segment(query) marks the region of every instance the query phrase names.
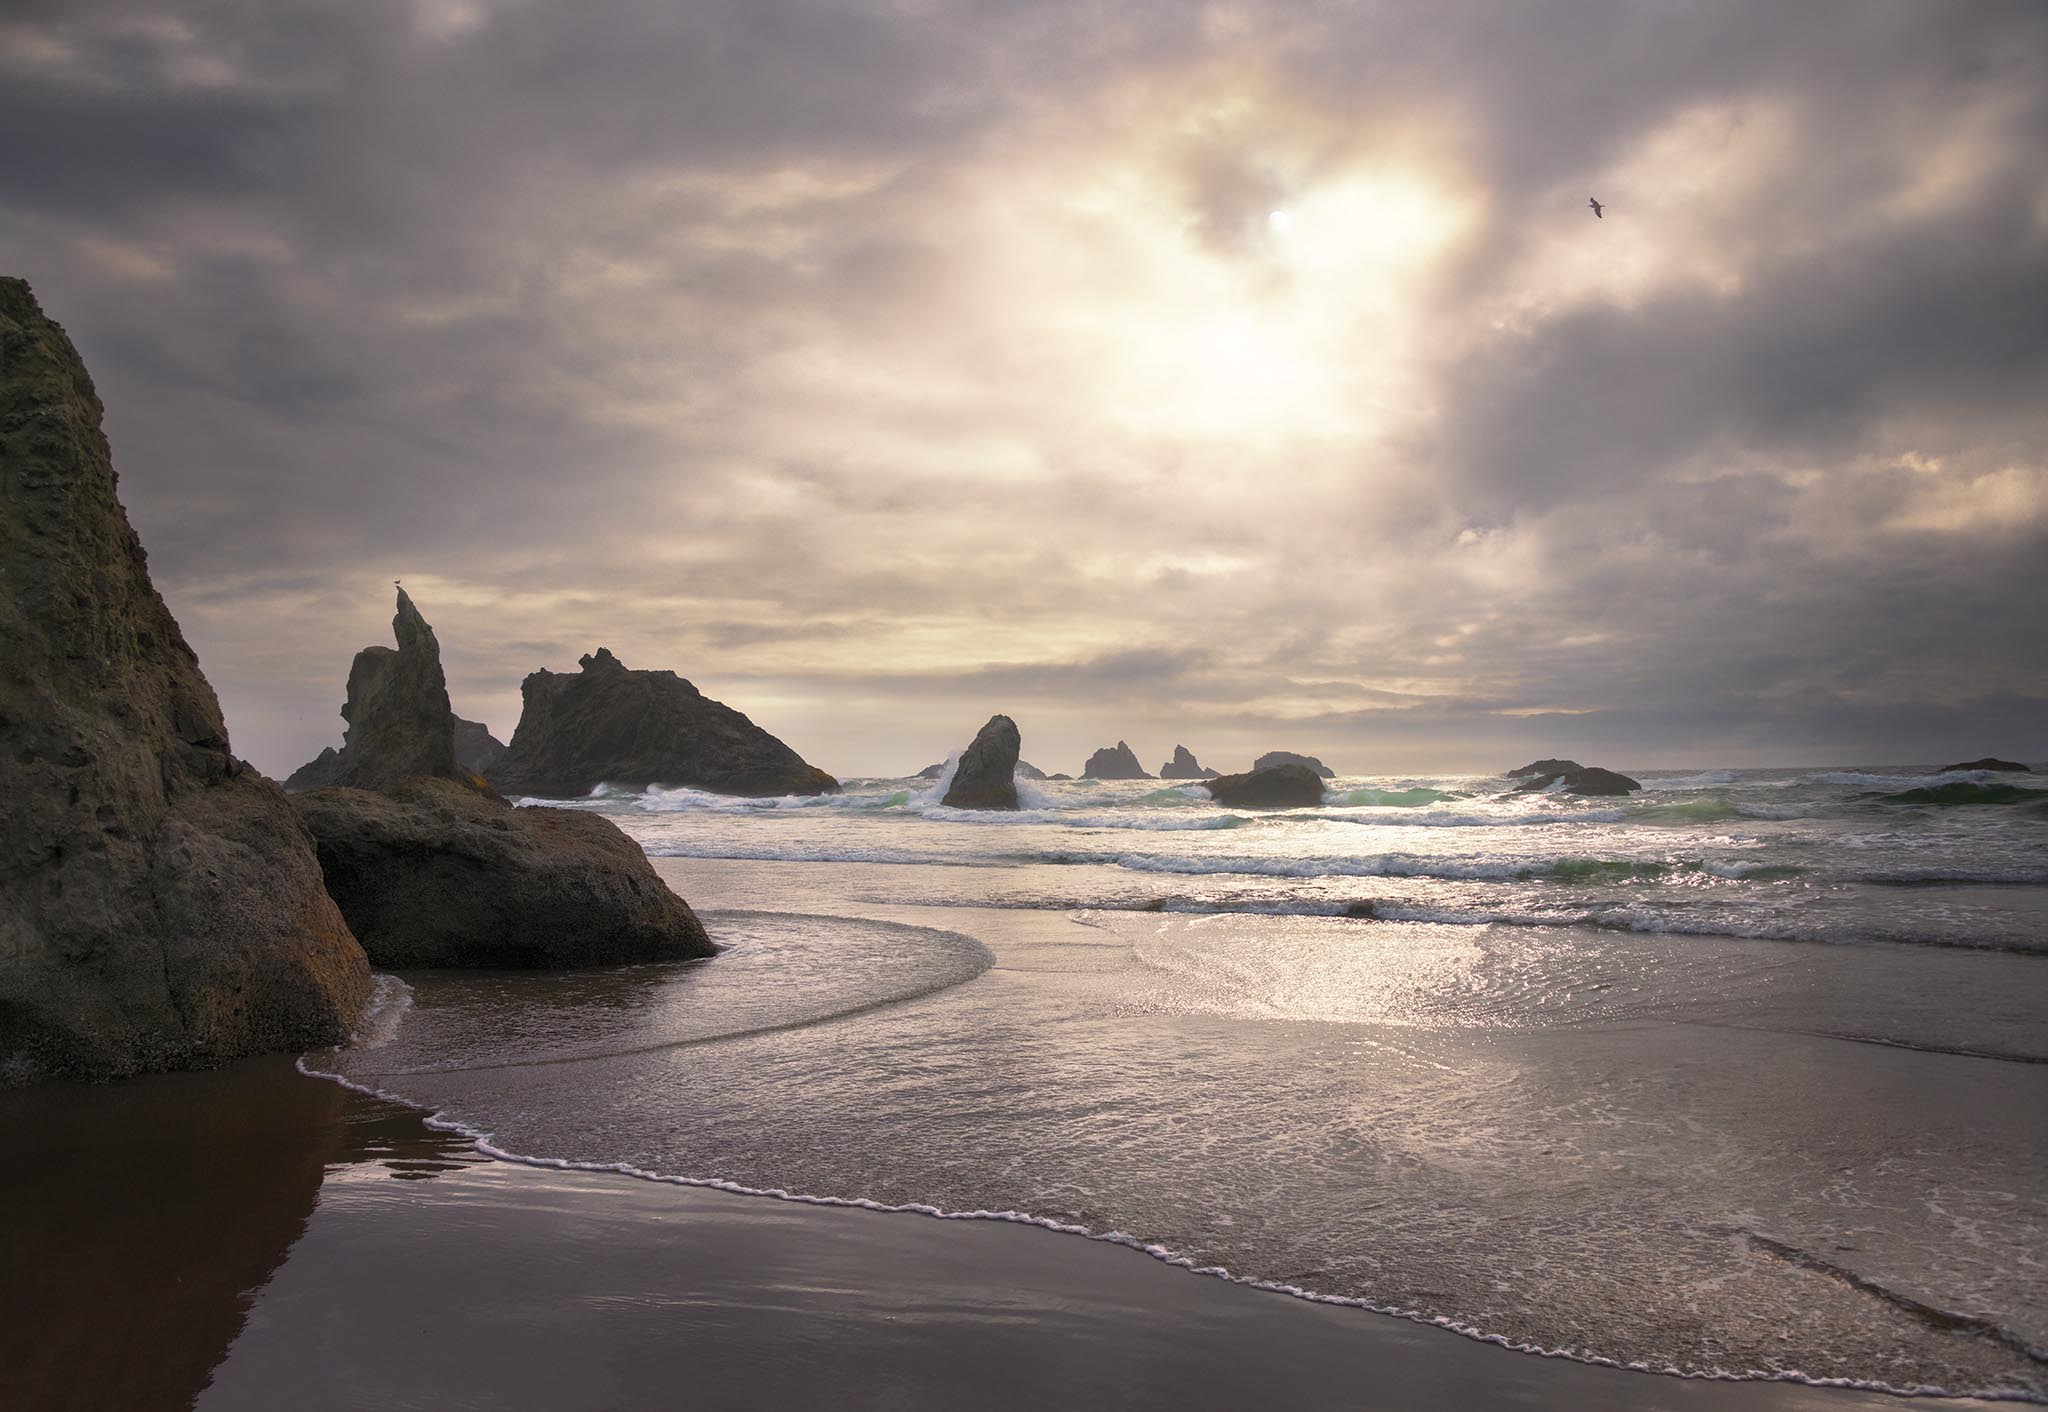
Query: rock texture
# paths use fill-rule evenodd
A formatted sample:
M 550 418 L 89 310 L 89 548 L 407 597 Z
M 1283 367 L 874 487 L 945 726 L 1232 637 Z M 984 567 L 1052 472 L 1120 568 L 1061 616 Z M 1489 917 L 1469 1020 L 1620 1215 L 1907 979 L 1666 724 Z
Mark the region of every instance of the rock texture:
M 1015 783 L 1021 734 L 1011 718 L 998 714 L 990 718 L 961 756 L 957 770 L 942 803 L 955 809 L 1014 810 L 1019 806 Z
M 0 1083 L 54 1076 L 105 1078 L 150 1069 L 203 1066 L 253 1052 L 316 1046 L 343 1040 L 371 990 L 366 959 L 322 885 L 310 841 L 277 786 L 232 756 L 218 701 L 147 572 L 145 554 L 119 502 L 97 394 L 75 349 L 20 279 L 0 278 L 0 756 Z
M 1085 779 L 1144 779 L 1153 778 L 1142 767 L 1134 753 L 1124 741 L 1120 740 L 1116 746 L 1096 750 L 1087 761 L 1081 777 Z
M 715 951 L 693 911 L 662 882 L 640 848 L 608 820 L 592 813 L 554 808 L 516 808 L 451 780 L 415 777 L 378 792 L 336 787 L 298 795 L 294 801 L 316 841 L 325 883 L 374 963 L 382 968 L 462 966 L 557 968 L 702 957 Z
M 455 762 L 461 772 L 480 775 L 505 752 L 506 746 L 494 738 L 485 725 L 455 716 L 453 720 L 453 749 Z M 282 786 L 289 792 L 297 792 L 344 783 L 345 762 L 343 750 L 329 747 L 285 779 Z M 345 704 L 342 715 L 348 716 L 350 707 Z
M 1252 773 L 1288 764 L 1298 765 L 1309 769 L 1323 779 L 1334 778 L 1335 772 L 1317 758 L 1286 751 L 1272 751 L 1262 755 L 1254 762 Z
M 467 720 L 455 715 L 453 740 L 456 762 L 463 770 L 482 775 L 504 755 L 508 747 L 493 736 L 485 724 Z
M 561 798 L 584 797 L 602 783 L 641 789 L 651 785 L 682 786 L 738 796 L 812 795 L 839 792 L 839 783 L 739 712 L 705 696 L 670 670 L 629 670 L 605 648 L 580 659 L 581 672 L 571 675 L 537 670 L 522 682 L 523 713 L 506 754 L 486 773 L 491 782 L 508 794 Z
M 1507 778 L 1523 778 L 1533 776 L 1555 777 L 1560 774 L 1582 771 L 1585 767 L 1575 760 L 1547 758 L 1533 762 L 1517 769 L 1506 772 Z
M 299 793 L 292 802 L 314 841 L 326 885 L 371 961 L 382 966 L 485 966 L 560 967 L 693 958 L 715 951 L 693 911 L 660 881 L 641 849 L 601 815 L 554 809 L 516 809 L 453 759 L 455 719 L 447 701 L 437 638 L 401 589 L 395 653 L 359 652 L 350 682 L 351 736 L 340 755 L 359 777 L 380 781 L 376 789 L 342 785 Z M 365 661 L 377 676 L 364 680 Z
M 1573 767 L 1530 775 L 1516 788 L 1516 792 L 1533 792 L 1547 789 L 1560 779 L 1564 781 L 1562 792 L 1581 796 L 1618 797 L 1642 789 L 1640 783 L 1632 778 L 1603 768 L 1578 766 L 1573 761 L 1553 762 Z
M 1278 808 L 1309 807 L 1322 804 L 1325 798 L 1322 777 L 1307 765 L 1285 762 L 1280 764 L 1256 768 L 1250 772 L 1216 777 L 1204 785 L 1216 802 L 1232 808 Z
M 1989 757 L 1985 757 L 1974 761 L 1944 766 L 1941 772 L 1988 771 L 2031 773 L 2030 767 L 2021 763 Z
M 1219 777 L 1220 772 L 1201 766 L 1195 756 L 1183 745 L 1176 744 L 1172 759 L 1159 770 L 1158 777 L 1164 779 L 1211 779 Z

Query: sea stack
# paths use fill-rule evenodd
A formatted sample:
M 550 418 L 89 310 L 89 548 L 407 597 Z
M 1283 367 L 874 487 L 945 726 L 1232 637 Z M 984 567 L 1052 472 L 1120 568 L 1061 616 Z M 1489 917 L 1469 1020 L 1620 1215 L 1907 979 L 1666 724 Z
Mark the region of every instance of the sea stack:
M 1019 804 L 1015 785 L 1021 734 L 1011 718 L 998 714 L 990 718 L 961 756 L 957 770 L 942 803 L 951 808 L 987 810 L 1015 810 Z
M 399 647 L 360 652 L 350 676 L 349 739 L 341 753 L 350 776 L 374 787 L 336 786 L 299 793 L 292 802 L 315 841 L 326 886 L 373 962 L 384 967 L 471 966 L 551 968 L 697 958 L 716 951 L 695 915 L 659 878 L 643 852 L 610 821 L 587 811 L 512 807 L 454 758 L 455 719 L 448 703 L 437 638 L 402 589 L 393 626 Z
M 485 724 L 454 716 L 453 746 L 456 764 L 464 771 L 480 775 L 504 754 L 506 746 L 492 735 Z M 317 757 L 289 775 L 282 783 L 287 792 L 299 792 L 341 783 L 344 764 L 342 751 L 328 746 Z M 346 705 L 342 713 L 345 719 L 350 715 Z
M 1603 768 L 1582 766 L 1573 761 L 1540 761 L 1512 774 L 1524 780 L 1515 788 L 1517 793 L 1539 792 L 1556 787 L 1559 792 L 1575 795 L 1599 797 L 1622 797 L 1643 787 L 1635 779 Z
M 154 1069 L 206 1066 L 249 1053 L 327 1045 L 345 1039 L 370 992 L 369 965 L 323 885 L 311 842 L 279 788 L 232 755 L 218 700 L 147 572 L 145 555 L 119 501 L 97 393 L 65 332 L 43 315 L 25 281 L 0 277 L 0 655 L 0 857 L 0 1084 L 51 1076 L 109 1078 Z
M 1210 779 L 1204 786 L 1217 803 L 1234 808 L 1288 808 L 1317 806 L 1325 802 L 1322 777 L 1306 765 L 1289 762 L 1255 769 L 1249 772 Z
M 1116 780 L 1153 778 L 1144 769 L 1127 743 L 1119 739 L 1117 746 L 1098 749 L 1089 757 L 1082 774 L 1082 778 Z
M 1288 751 L 1270 751 L 1258 757 L 1253 766 L 1253 773 L 1289 764 L 1301 766 L 1311 770 L 1322 779 L 1334 779 L 1335 772 L 1317 758 Z
M 578 674 L 535 671 L 522 682 L 523 711 L 507 751 L 486 774 L 490 781 L 508 794 L 560 798 L 582 798 L 604 783 L 635 789 L 682 786 L 723 794 L 757 797 L 838 793 L 839 782 L 731 707 L 707 697 L 672 671 L 628 669 L 606 648 L 580 658 Z
M 1183 745 L 1176 744 L 1172 759 L 1159 770 L 1158 777 L 1162 779 L 1211 779 L 1219 777 L 1219 771 L 1203 767 L 1192 753 Z

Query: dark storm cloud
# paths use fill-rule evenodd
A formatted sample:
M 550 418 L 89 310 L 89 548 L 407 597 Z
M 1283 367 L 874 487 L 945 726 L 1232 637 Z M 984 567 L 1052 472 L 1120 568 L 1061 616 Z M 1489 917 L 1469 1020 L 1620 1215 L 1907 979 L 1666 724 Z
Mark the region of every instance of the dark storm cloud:
M 2036 753 L 2048 672 L 2033 624 L 2048 578 L 2048 7 L 2017 3 L 1030 4 L 985 0 L 285 4 L 22 0 L 0 22 L 0 266 L 26 275 L 81 344 L 105 397 L 126 500 L 231 712 L 239 748 L 279 771 L 326 742 L 348 653 L 383 636 L 388 578 L 420 584 L 462 696 L 509 730 L 519 676 L 607 642 L 636 664 L 677 666 L 845 769 L 893 766 L 1015 699 L 1044 748 L 1077 751 L 1140 732 L 1340 752 L 1355 768 L 1611 746 L 1671 758 Z M 1368 249 L 1403 209 L 1369 185 L 1392 172 L 1456 217 L 1418 265 L 1384 252 L 1388 322 L 1368 280 L 1321 295 L 1281 254 L 1272 212 L 1363 180 L 1369 195 L 1333 243 Z M 1328 393 L 1278 380 L 1261 416 L 1216 420 L 1281 338 Z M 1363 312 L 1349 345 L 1297 326 L 1341 295 Z M 1357 392 L 1347 363 L 1402 375 Z

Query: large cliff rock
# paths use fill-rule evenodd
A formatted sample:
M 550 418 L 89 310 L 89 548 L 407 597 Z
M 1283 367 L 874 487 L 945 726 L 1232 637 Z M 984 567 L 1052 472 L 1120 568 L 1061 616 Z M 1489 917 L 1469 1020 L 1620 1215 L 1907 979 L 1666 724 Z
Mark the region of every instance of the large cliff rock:
M 343 785 L 297 793 L 292 802 L 314 840 L 326 885 L 372 962 L 382 966 L 490 966 L 557 967 L 693 958 L 715 951 L 691 909 L 657 877 L 643 852 L 610 821 L 594 814 L 552 809 L 515 809 L 453 759 L 454 717 L 448 706 L 437 637 L 401 589 L 394 627 L 400 647 L 359 652 L 350 679 L 349 739 L 341 754 L 345 770 L 377 782 L 374 789 Z
M 1084 766 L 1082 779 L 1146 779 L 1153 778 L 1142 767 L 1131 748 L 1120 739 L 1115 747 L 1106 747 L 1093 752 Z
M 1293 763 L 1282 763 L 1235 775 L 1221 776 L 1207 781 L 1205 787 L 1217 803 L 1234 808 L 1279 808 L 1310 807 L 1322 804 L 1325 798 L 1322 778 L 1309 766 Z
M 1220 772 L 1202 766 L 1193 754 L 1183 745 L 1176 744 L 1172 759 L 1160 768 L 1158 774 L 1160 779 L 1211 779 L 1219 777 Z
M 457 966 L 559 968 L 703 957 L 715 951 L 695 913 L 656 876 L 644 852 L 610 821 L 596 814 L 557 808 L 516 808 L 451 780 L 415 776 L 378 792 L 338 787 L 301 794 L 293 800 L 315 838 L 327 886 L 375 965 L 394 968 Z
M 942 802 L 951 808 L 991 810 L 1014 810 L 1019 806 L 1015 783 L 1021 739 L 1019 731 L 1012 718 L 999 714 L 991 717 L 961 756 L 954 778 Z
M 1258 757 L 1253 766 L 1254 773 L 1283 765 L 1298 765 L 1309 769 L 1324 779 L 1334 778 L 1335 772 L 1317 758 L 1286 751 L 1270 751 Z
M 523 712 L 506 754 L 487 772 L 491 782 L 508 794 L 561 798 L 584 797 L 602 783 L 638 789 L 652 785 L 681 786 L 741 796 L 813 795 L 839 792 L 839 783 L 734 709 L 709 698 L 670 670 L 629 670 L 605 648 L 580 659 L 581 672 L 571 675 L 538 670 L 523 680 Z
M 217 699 L 147 573 L 145 554 L 120 505 L 97 395 L 77 353 L 20 280 L 0 278 L 0 1048 L 0 1083 L 51 1075 L 107 1077 L 160 1068 L 203 1066 L 248 1053 L 329 1044 L 344 1038 L 370 992 L 369 966 L 322 884 L 310 841 L 278 787 L 232 756 Z

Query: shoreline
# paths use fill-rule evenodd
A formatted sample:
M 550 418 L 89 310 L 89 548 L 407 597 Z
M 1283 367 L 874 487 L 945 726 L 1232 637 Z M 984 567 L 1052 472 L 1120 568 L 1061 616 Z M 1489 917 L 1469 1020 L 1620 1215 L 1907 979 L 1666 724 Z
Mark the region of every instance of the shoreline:
M 1189 1272 L 1105 1239 L 1053 1240 L 1045 1228 L 1003 1219 L 906 1220 L 903 1213 L 741 1195 L 700 1184 L 493 1157 L 421 1110 L 303 1074 L 286 1058 L 100 1088 L 54 1085 L 0 1096 L 0 1117 L 38 1160 L 8 1164 L 0 1221 L 12 1249 L 1 1351 L 26 1402 L 41 1408 L 241 1408 L 480 1405 L 560 1409 L 660 1405 L 685 1397 L 713 1407 L 1232 1406 L 1263 1398 L 1306 1407 L 1560 1406 L 1755 1409 L 1903 1408 L 1906 1396 L 1799 1381 L 1676 1376 L 1520 1352 L 1439 1326 Z M 1984 1410 L 1992 1400 L 1939 1397 L 1934 1405 Z

